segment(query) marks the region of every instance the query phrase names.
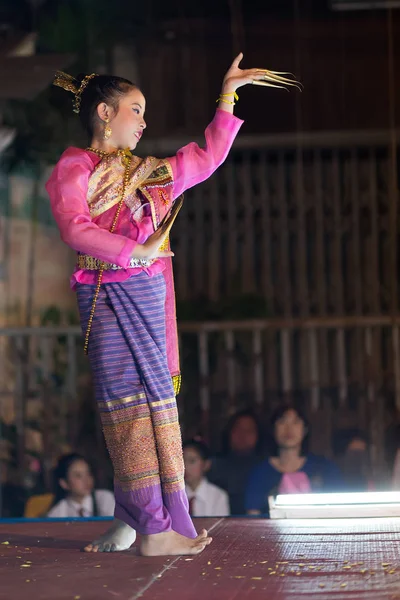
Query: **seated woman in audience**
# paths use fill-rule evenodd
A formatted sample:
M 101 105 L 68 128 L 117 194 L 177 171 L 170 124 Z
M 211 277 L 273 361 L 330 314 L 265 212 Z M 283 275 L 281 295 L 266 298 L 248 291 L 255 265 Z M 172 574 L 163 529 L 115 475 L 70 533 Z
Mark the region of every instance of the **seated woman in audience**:
M 94 490 L 94 479 L 89 465 L 85 458 L 78 454 L 73 454 L 64 455 L 60 458 L 54 473 L 55 485 L 55 498 L 52 507 L 46 517 L 57 518 L 89 517 L 104 516 L 113 516 L 114 512 L 114 495 L 109 490 Z
M 245 494 L 248 477 L 253 469 L 260 461 L 262 457 L 262 438 L 258 420 L 253 410 L 247 409 L 236 413 L 230 419 L 223 435 L 221 454 L 213 459 L 208 479 L 228 492 L 231 512 L 232 515 L 245 515 Z
M 306 419 L 298 409 L 290 406 L 282 406 L 274 414 L 271 421 L 275 450 L 270 458 L 265 460 L 252 471 L 248 484 L 246 495 L 246 505 L 247 513 L 253 515 L 263 514 L 268 516 L 268 497 L 280 494 L 342 491 L 343 487 L 340 471 L 332 462 L 320 456 L 311 455 L 307 453 L 307 440 L 309 431 Z
M 228 516 L 230 513 L 228 496 L 226 492 L 207 480 L 206 474 L 210 467 L 210 455 L 209 450 L 204 442 L 197 440 L 188 440 L 183 445 L 183 452 L 185 468 L 185 487 L 189 502 L 189 512 L 191 516 L 218 517 Z
M 372 475 L 369 452 L 369 442 L 368 437 L 365 433 L 358 429 L 349 429 L 341 430 L 336 433 L 334 448 L 337 462 L 342 474 L 345 491 L 359 492 L 368 491 L 372 491 L 376 489 Z

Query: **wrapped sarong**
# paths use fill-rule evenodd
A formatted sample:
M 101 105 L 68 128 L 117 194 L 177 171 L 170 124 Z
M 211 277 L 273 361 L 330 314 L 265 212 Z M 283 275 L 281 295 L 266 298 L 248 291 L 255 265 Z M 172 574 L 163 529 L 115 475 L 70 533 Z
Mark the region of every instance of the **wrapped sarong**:
M 167 358 L 165 306 L 166 286 L 163 273 L 150 277 L 143 272 L 122 282 L 102 284 L 96 307 L 91 332 L 89 357 L 94 380 L 95 392 L 106 442 L 113 463 L 116 506 L 114 515 L 130 525 L 143 535 L 173 530 L 188 537 L 196 537 L 196 532 L 188 512 L 188 503 L 184 486 L 184 470 L 180 430 L 175 395 Z M 95 286 L 78 285 L 77 292 L 82 330 L 86 332 Z

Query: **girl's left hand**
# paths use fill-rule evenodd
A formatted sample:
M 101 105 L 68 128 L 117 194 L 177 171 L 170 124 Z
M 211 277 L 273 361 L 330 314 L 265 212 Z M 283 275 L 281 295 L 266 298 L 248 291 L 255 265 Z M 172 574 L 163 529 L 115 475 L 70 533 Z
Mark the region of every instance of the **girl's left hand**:
M 239 68 L 239 65 L 243 58 L 243 53 L 240 53 L 233 61 L 223 80 L 223 89 L 229 91 L 235 91 L 239 88 L 247 84 L 252 84 L 253 80 L 263 80 L 265 76 L 265 70 L 259 69 L 248 69 L 244 70 Z
M 289 73 L 281 73 L 259 68 L 245 69 L 239 68 L 239 65 L 243 58 L 243 53 L 240 53 L 234 60 L 231 66 L 224 77 L 222 89 L 222 93 L 234 92 L 239 88 L 247 84 L 264 85 L 270 87 L 275 87 L 284 88 L 288 85 L 292 85 L 301 89 L 301 84 L 290 78 L 284 77 L 284 75 L 292 75 Z

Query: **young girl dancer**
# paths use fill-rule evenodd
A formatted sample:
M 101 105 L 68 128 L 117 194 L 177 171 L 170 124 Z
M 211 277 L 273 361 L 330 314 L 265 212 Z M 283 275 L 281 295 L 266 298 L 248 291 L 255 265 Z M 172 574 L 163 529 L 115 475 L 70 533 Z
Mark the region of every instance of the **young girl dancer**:
M 89 137 L 90 147 L 83 149 L 70 147 L 62 155 L 47 184 L 53 213 L 63 241 L 78 253 L 77 265 L 72 278 L 72 286 L 77 292 L 79 310 L 106 442 L 113 464 L 115 476 L 115 522 L 106 534 L 86 547 L 85 551 L 115 551 L 130 548 L 137 531 L 141 534 L 140 552 L 145 555 L 194 554 L 201 552 L 211 540 L 204 529 L 198 536 L 190 517 L 185 490 L 180 428 L 175 397 L 179 389 L 180 377 L 171 256 L 167 236 L 179 204 L 175 202 L 185 190 L 207 179 L 225 159 L 243 121 L 232 115 L 238 88 L 247 84 L 282 86 L 294 82 L 272 72 L 260 69 L 243 70 L 238 67 L 243 55 L 238 55 L 225 75 L 215 117 L 205 131 L 206 144 L 203 149 L 193 142 L 179 150 L 175 156 L 164 160 L 148 157 L 143 160 L 132 154 L 146 127 L 145 116 L 146 100 L 140 89 L 128 80 L 112 76 L 91 74 L 77 79 L 60 72 L 56 73 L 55 84 L 73 93 L 73 104 Z

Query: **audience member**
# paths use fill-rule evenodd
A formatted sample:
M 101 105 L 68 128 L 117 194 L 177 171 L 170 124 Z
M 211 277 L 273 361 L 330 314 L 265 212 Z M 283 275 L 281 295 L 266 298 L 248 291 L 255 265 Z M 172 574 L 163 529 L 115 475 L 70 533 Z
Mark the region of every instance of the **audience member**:
M 1 485 L 0 494 L 1 494 L 0 503 L 1 510 L 0 517 L 5 518 L 17 518 L 23 516 L 24 505 L 27 497 L 26 491 L 23 486 L 19 484 L 19 478 L 16 468 L 5 461 L 2 461 L 0 468 L 0 487 Z
M 247 409 L 234 414 L 229 421 L 222 437 L 222 453 L 213 459 L 208 477 L 211 482 L 224 489 L 229 496 L 231 515 L 245 515 L 245 494 L 248 477 L 255 465 L 259 463 L 262 457 L 262 438 L 258 420 L 253 410 Z
M 55 495 L 53 506 L 46 516 L 53 518 L 87 517 L 100 516 L 112 516 L 114 513 L 114 496 L 109 490 L 94 490 L 94 479 L 89 465 L 83 456 L 73 453 L 61 457 L 56 468 L 54 473 Z
M 209 482 L 205 476 L 210 467 L 210 455 L 209 450 L 204 442 L 196 440 L 188 440 L 183 445 L 183 452 L 185 467 L 185 475 L 186 491 L 189 502 L 189 511 L 192 516 L 214 517 L 215 516 L 221 517 L 230 515 L 228 495 L 224 490 Z
M 42 466 L 38 458 L 28 451 L 23 458 L 23 463 L 21 467 L 17 469 L 15 462 L 9 463 L 4 461 L 0 470 L 2 480 L 4 481 L 1 492 L 2 494 L 2 513 L 0 516 L 7 517 L 20 517 L 25 516 L 25 510 L 26 504 L 32 496 L 43 493 L 45 486 Z
M 271 421 L 272 435 L 274 448 L 271 457 L 265 460 L 253 470 L 248 483 L 246 495 L 246 508 L 248 514 L 263 514 L 268 515 L 268 497 L 282 494 L 320 492 L 342 490 L 343 484 L 339 469 L 330 461 L 320 456 L 312 455 L 308 453 L 307 445 L 309 430 L 305 416 L 296 408 L 287 405 L 279 408 L 272 417 Z
M 337 456 L 337 462 L 342 474 L 345 490 L 354 492 L 369 491 L 375 489 L 372 479 L 369 454 L 369 444 L 367 435 L 358 429 L 347 429 L 336 433 L 335 453 Z

